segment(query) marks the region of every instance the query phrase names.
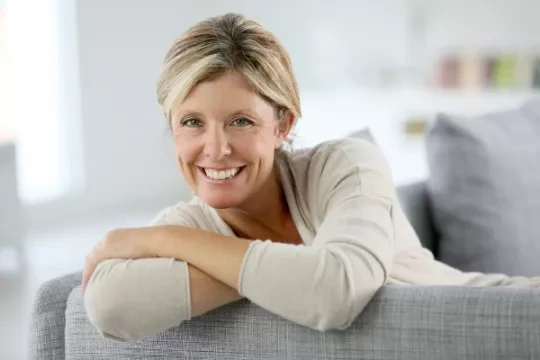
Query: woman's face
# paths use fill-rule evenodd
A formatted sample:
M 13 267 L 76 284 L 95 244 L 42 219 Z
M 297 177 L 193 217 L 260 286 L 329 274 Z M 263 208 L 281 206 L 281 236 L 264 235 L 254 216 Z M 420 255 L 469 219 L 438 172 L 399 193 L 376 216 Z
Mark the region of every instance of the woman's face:
M 209 205 L 217 209 L 240 207 L 261 190 L 270 181 L 273 168 L 275 149 L 279 147 L 287 136 L 290 127 L 278 124 L 274 108 L 250 88 L 249 84 L 239 73 L 231 72 L 223 75 L 214 80 L 202 83 L 194 87 L 186 99 L 172 112 L 171 127 L 174 135 L 175 149 L 180 168 L 186 180 L 195 193 Z

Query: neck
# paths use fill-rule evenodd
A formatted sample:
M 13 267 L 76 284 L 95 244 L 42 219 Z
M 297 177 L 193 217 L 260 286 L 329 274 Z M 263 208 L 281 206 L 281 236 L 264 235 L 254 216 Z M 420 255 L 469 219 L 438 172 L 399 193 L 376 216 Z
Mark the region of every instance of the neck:
M 275 166 L 270 177 L 261 190 L 249 201 L 237 208 L 219 209 L 218 213 L 234 230 L 243 233 L 249 232 L 253 226 L 262 227 L 275 232 L 280 232 L 284 223 L 290 218 L 288 207 L 282 187 L 277 166 Z

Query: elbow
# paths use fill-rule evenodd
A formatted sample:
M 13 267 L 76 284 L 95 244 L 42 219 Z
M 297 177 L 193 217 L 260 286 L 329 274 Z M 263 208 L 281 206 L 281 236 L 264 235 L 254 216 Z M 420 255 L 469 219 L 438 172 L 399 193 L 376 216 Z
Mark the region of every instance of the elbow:
M 84 304 L 88 320 L 93 325 L 100 335 L 106 338 L 119 341 L 136 341 L 154 335 L 171 327 L 182 323 L 172 316 L 167 319 L 163 319 L 156 311 L 149 308 L 146 309 L 132 302 L 136 298 L 117 290 L 121 287 L 116 279 L 112 279 L 100 279 L 100 280 L 88 285 L 84 295 Z
M 112 259 L 101 262 L 97 267 L 88 284 L 84 296 L 84 305 L 88 319 L 102 336 L 112 339 L 127 341 L 140 339 L 157 334 L 181 323 L 189 318 L 189 298 L 181 291 L 167 292 L 168 289 L 173 289 L 183 277 L 180 264 L 172 264 L 178 267 L 171 270 L 170 259 L 155 259 L 129 260 Z M 169 272 L 181 277 L 168 276 Z M 155 297 L 162 292 L 162 296 Z
M 345 297 L 341 298 L 335 297 L 335 302 L 329 303 L 321 307 L 319 313 L 313 316 L 319 320 L 315 324 L 314 329 L 322 332 L 332 330 L 345 330 L 349 328 L 363 311 L 376 293 L 383 284 L 372 286 L 363 290 L 361 295 L 357 295 L 353 297 Z
M 318 306 L 315 307 L 316 313 L 312 315 L 315 320 L 313 328 L 320 331 L 337 330 L 345 330 L 350 327 L 367 306 L 373 297 L 386 282 L 386 278 L 385 271 L 381 268 L 379 272 L 374 276 L 364 277 L 359 281 L 353 281 L 354 276 L 350 276 L 344 271 L 342 277 L 343 281 L 335 281 L 322 293 L 318 297 Z
M 87 316 L 90 322 L 102 336 L 115 340 L 122 341 L 132 340 L 135 338 L 132 335 L 120 330 L 126 327 L 121 324 L 125 323 L 124 315 L 125 311 L 119 298 L 113 290 L 110 282 L 102 280 L 87 284 L 87 288 L 84 294 L 84 304 Z

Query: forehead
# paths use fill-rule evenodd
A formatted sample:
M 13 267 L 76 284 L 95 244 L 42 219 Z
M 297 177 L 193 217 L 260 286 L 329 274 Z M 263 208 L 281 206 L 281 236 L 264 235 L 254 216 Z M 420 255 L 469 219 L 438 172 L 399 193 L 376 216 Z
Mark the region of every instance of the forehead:
M 173 117 L 180 117 L 185 116 L 191 112 L 195 112 L 211 116 L 221 117 L 243 110 L 247 110 L 261 117 L 265 117 L 273 114 L 273 107 L 266 101 L 255 91 L 244 77 L 237 73 L 233 72 L 229 72 L 217 78 L 207 82 L 200 83 L 193 88 L 183 102 L 179 104 L 173 113 Z

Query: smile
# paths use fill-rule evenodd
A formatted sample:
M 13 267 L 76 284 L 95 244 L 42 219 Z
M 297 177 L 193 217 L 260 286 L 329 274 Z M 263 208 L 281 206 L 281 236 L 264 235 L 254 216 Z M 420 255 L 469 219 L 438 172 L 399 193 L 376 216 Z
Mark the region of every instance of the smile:
M 212 180 L 228 180 L 232 179 L 238 175 L 245 167 L 246 166 L 243 166 L 239 167 L 219 170 L 207 168 L 199 168 L 206 176 L 208 178 Z

